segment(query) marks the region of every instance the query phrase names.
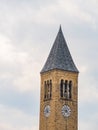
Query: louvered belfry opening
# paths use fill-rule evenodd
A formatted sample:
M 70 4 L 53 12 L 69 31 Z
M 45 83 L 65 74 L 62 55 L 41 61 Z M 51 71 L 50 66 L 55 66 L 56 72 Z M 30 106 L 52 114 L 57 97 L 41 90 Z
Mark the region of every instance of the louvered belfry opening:
M 61 79 L 60 88 L 60 95 L 61 99 L 65 99 L 70 100 L 72 97 L 72 81 L 65 80 Z

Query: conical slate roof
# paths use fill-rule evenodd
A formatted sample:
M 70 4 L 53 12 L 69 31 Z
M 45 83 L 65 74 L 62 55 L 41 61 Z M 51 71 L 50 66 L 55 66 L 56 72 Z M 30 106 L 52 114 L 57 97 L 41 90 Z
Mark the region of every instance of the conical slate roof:
M 54 43 L 49 55 L 45 64 L 42 70 L 41 69 L 41 73 L 42 73 L 55 69 L 63 70 L 68 71 L 74 72 L 78 73 L 78 70 L 75 65 L 72 58 L 68 48 L 64 37 L 62 32 L 61 25 L 60 28 Z

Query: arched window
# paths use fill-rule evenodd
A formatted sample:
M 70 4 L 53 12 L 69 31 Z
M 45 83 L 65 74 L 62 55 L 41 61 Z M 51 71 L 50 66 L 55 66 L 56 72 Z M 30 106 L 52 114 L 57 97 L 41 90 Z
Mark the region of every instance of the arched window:
M 69 81 L 69 97 L 71 100 L 72 96 L 72 81 Z
M 64 82 L 62 78 L 60 85 L 60 96 L 63 97 L 63 86 Z

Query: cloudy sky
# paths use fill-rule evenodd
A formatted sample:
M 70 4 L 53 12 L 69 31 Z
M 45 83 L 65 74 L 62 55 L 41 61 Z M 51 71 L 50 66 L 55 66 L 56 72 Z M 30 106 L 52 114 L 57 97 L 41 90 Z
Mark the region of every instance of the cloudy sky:
M 93 130 L 98 128 L 98 0 L 0 0 L 0 130 L 38 130 L 39 126 L 39 109 L 40 87 L 40 72 L 45 62 L 57 34 L 60 24 L 62 25 L 62 29 L 69 48 L 75 63 L 78 68 L 80 72 L 79 77 L 79 130 Z

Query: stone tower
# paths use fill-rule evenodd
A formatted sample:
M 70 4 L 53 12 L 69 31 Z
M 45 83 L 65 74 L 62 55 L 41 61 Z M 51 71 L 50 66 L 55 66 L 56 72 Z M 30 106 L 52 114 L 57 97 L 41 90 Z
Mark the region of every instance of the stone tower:
M 74 63 L 68 48 L 64 37 L 62 31 L 61 26 L 60 28 L 56 38 L 52 48 L 45 64 L 40 74 L 41 74 L 41 84 L 40 103 L 40 123 L 39 130 L 78 130 L 78 73 L 79 73 Z

